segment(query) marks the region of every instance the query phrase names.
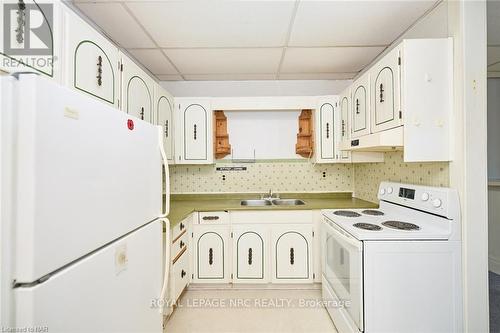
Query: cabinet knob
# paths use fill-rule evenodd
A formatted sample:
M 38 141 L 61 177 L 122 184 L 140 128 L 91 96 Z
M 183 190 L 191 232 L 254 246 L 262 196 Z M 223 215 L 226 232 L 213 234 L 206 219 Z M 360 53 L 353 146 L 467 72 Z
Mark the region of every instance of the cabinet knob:
M 356 114 L 360 114 L 359 107 L 360 106 L 359 99 L 356 99 Z
M 248 264 L 251 265 L 252 265 L 252 248 L 249 248 L 248 251 Z
M 330 135 L 330 131 L 329 127 L 330 127 L 329 123 L 326 123 L 326 138 L 328 139 Z
M 140 116 L 141 120 L 144 120 L 144 116 L 145 112 L 144 111 L 144 107 L 141 107 Z
M 180 244 L 180 248 L 183 248 L 185 244 L 181 239 Z
M 384 101 L 384 90 L 382 82 L 379 87 L 380 87 L 379 89 L 379 93 L 380 103 L 383 103 Z
M 98 56 L 97 67 L 97 73 L 98 73 L 96 77 L 97 78 L 97 82 L 98 86 L 102 86 L 102 56 Z
M 290 264 L 293 265 L 294 265 L 294 248 L 290 248 Z
M 185 226 L 181 221 L 179 228 L 181 230 L 182 230 L 186 227 Z
M 169 123 L 167 119 L 165 122 L 165 137 L 168 138 L 169 136 Z
M 208 259 L 209 265 L 212 265 L 213 263 L 213 249 L 211 248 L 209 248 L 208 255 Z
M 220 217 L 218 216 L 205 216 L 201 218 L 205 221 L 210 221 L 219 220 Z
M 194 140 L 197 140 L 197 126 L 198 125 L 194 124 L 194 132 L 193 130 L 194 136 Z
M 185 275 L 186 277 L 186 272 L 183 270 L 181 270 L 181 277 L 182 279 Z

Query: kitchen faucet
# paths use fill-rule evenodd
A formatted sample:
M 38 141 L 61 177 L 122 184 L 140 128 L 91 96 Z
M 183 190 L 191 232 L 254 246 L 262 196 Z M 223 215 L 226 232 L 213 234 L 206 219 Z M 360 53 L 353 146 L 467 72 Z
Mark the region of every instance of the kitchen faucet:
M 265 195 L 261 195 L 261 199 L 267 200 L 278 199 L 279 199 L 279 194 L 273 194 L 273 193 L 272 189 L 270 189 L 267 195 L 267 198 Z

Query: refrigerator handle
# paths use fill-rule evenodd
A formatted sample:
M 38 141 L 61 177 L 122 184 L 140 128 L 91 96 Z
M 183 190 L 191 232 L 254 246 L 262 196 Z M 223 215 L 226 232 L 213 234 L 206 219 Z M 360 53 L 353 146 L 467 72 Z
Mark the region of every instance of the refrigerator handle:
M 167 292 L 168 294 L 168 286 L 170 270 L 170 242 L 171 244 L 170 237 L 170 224 L 168 219 L 162 219 L 158 220 L 164 222 L 165 236 L 165 249 L 164 256 L 165 254 L 164 267 L 164 272 L 163 283 L 160 296 L 160 303 L 161 305 L 159 310 L 161 314 L 165 314 L 165 308 L 171 306 L 166 298 L 168 297 Z
M 170 184 L 169 175 L 168 160 L 165 151 L 163 141 L 163 130 L 161 126 L 158 126 L 159 136 L 158 134 L 160 151 L 162 157 L 163 163 L 163 169 L 165 174 L 163 187 L 165 191 L 163 208 L 160 217 L 165 217 L 169 214 L 170 208 L 170 202 L 169 198 L 170 190 Z M 163 197 L 163 192 L 162 195 Z

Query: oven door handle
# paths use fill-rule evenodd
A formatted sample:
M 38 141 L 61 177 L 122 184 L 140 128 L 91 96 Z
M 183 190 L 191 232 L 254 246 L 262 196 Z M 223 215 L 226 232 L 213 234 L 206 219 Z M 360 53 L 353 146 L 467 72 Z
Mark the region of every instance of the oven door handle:
M 348 233 L 344 231 L 339 227 L 337 226 L 332 222 L 328 221 L 324 221 L 325 226 L 334 234 L 335 234 L 335 238 L 336 238 L 354 247 L 360 252 L 362 251 L 362 242 L 356 239 Z

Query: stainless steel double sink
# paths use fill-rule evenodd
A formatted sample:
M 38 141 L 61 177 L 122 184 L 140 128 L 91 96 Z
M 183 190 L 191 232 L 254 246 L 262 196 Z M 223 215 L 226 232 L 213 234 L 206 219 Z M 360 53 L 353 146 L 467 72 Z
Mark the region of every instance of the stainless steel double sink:
M 298 199 L 252 199 L 248 200 L 242 200 L 241 203 L 242 206 L 254 206 L 252 207 L 261 206 L 273 206 L 271 205 L 280 206 L 294 206 L 305 205 L 305 201 Z

